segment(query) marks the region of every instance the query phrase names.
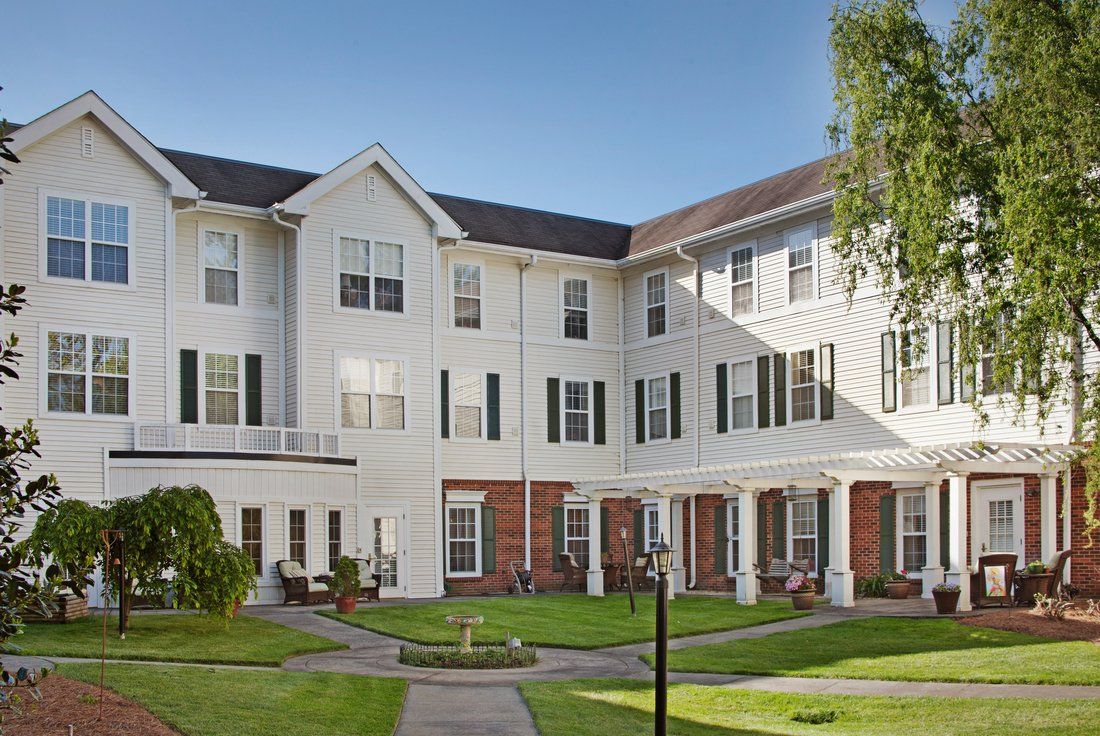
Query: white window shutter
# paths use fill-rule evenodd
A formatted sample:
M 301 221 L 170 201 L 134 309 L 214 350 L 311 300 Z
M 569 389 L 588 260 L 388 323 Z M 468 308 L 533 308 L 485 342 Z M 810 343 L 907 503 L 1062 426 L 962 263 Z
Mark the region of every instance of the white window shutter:
M 90 127 L 81 127 L 81 137 L 80 142 L 81 154 L 83 158 L 94 158 L 94 129 Z
M 376 180 L 376 176 L 372 174 L 368 174 L 366 177 L 366 195 L 367 201 L 376 201 L 377 195 Z

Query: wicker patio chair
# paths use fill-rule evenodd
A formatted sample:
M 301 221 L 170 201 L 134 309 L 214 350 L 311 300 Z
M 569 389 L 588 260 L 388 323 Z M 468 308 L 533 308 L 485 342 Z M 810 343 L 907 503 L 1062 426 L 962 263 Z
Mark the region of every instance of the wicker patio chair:
M 281 560 L 277 562 L 277 567 L 284 590 L 284 603 L 297 602 L 304 605 L 327 602 L 331 600 L 332 596 L 327 584 L 315 581 L 297 561 Z
M 630 571 L 631 580 L 635 589 L 640 590 L 653 587 L 653 579 L 648 576 L 649 560 L 648 556 L 638 556 L 634 561 Z M 621 583 L 624 588 L 627 583 L 625 568 L 621 574 Z
M 362 558 L 353 558 L 353 561 L 358 565 L 361 588 L 358 598 L 369 600 L 378 601 L 381 582 L 381 576 L 373 572 L 370 561 Z
M 984 555 L 978 558 L 977 570 L 971 576 L 971 603 L 976 607 L 983 607 L 996 604 L 1001 606 L 1014 604 L 1014 585 L 1018 555 L 1010 553 L 996 553 Z M 1003 587 L 1003 594 L 988 595 L 986 586 L 987 570 L 990 571 L 990 579 L 995 581 Z
M 559 591 L 563 591 L 570 586 L 576 586 L 579 591 L 584 590 L 587 584 L 587 579 L 585 571 L 576 563 L 572 553 L 562 552 L 559 556 L 563 578 Z

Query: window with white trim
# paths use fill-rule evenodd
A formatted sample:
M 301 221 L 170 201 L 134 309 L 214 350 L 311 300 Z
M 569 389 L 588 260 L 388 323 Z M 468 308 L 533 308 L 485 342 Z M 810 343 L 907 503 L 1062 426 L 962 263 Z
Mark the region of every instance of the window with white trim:
M 817 419 L 816 350 L 811 348 L 792 352 L 789 357 L 790 367 L 790 378 L 789 382 L 791 423 Z
M 660 522 L 660 512 L 659 507 L 655 504 L 648 504 L 643 507 L 645 511 L 645 552 L 647 552 L 661 539 Z
M 729 562 L 728 569 L 729 574 L 736 573 L 740 568 L 740 528 L 739 515 L 740 505 L 737 500 L 730 500 L 726 504 L 727 523 L 728 551 L 727 558 Z
M 290 560 L 296 562 L 305 569 L 309 570 L 307 550 L 308 510 L 304 508 L 289 508 L 288 513 L 288 555 Z
M 486 402 L 485 401 L 485 385 L 484 374 L 454 371 L 452 373 L 454 417 L 454 437 L 461 439 L 482 439 L 484 435 Z
M 45 267 L 47 276 L 82 281 L 125 285 L 130 283 L 131 255 L 130 251 L 131 209 L 128 205 L 48 195 L 44 197 L 45 215 Z
M 932 403 L 932 382 L 930 364 L 933 345 L 929 336 L 928 327 L 903 331 L 901 337 L 901 370 L 899 374 L 901 401 L 901 407 L 925 405 Z
M 592 387 L 592 381 L 583 380 L 563 379 L 561 383 L 562 389 L 562 424 L 565 429 L 564 441 L 568 443 L 580 443 L 587 444 L 592 441 L 592 430 L 593 414 L 591 405 Z
M 563 337 L 570 339 L 588 340 L 589 335 L 589 280 L 582 278 L 566 277 L 562 281 L 563 325 Z
M 589 509 L 583 506 L 575 505 L 565 505 L 565 551 L 572 554 L 575 562 L 583 569 L 588 569 L 590 560 L 589 555 Z
M 655 441 L 669 439 L 670 435 L 669 386 L 669 378 L 666 374 L 645 379 L 645 392 L 646 404 L 645 408 L 647 441 Z
M 405 429 L 405 362 L 401 359 L 352 356 L 340 356 L 338 360 L 341 421 L 341 426 L 347 428 L 401 430 Z
M 338 238 L 339 272 L 339 303 L 341 307 L 385 312 L 400 313 L 404 312 L 404 248 L 402 244 L 382 241 L 342 236 Z
M 817 498 L 790 500 L 788 506 L 788 548 L 790 552 L 789 560 L 809 560 L 808 569 L 811 575 L 816 574 L 817 564 Z
M 46 336 L 46 411 L 52 413 L 125 416 L 130 415 L 131 382 L 130 351 L 131 347 L 129 338 L 109 336 L 83 332 L 47 331 Z
M 755 309 L 755 286 L 754 263 L 755 248 L 752 244 L 745 247 L 734 249 L 730 253 L 731 301 L 731 316 L 739 316 L 753 313 Z
M 447 504 L 447 575 L 472 577 L 481 575 L 480 526 L 480 504 L 471 503 Z
M 240 521 L 240 545 L 253 561 L 255 575 L 263 578 L 265 565 L 264 556 L 264 524 L 263 507 L 245 506 L 240 509 L 241 516 Z
M 898 511 L 900 518 L 899 540 L 900 554 L 900 567 L 912 574 L 920 571 L 927 563 L 927 533 L 926 498 L 924 493 L 898 494 Z
M 729 371 L 730 379 L 730 431 L 749 430 L 756 428 L 756 379 L 755 361 L 751 359 L 741 361 L 731 362 Z
M 463 328 L 480 329 L 482 325 L 481 318 L 482 293 L 481 284 L 481 266 L 476 264 L 461 263 L 455 262 L 452 266 L 452 277 L 454 326 Z
M 335 571 L 338 562 L 343 553 L 343 515 L 341 509 L 328 509 L 326 517 L 326 535 L 328 570 Z
M 666 334 L 668 330 L 667 310 L 668 302 L 668 269 L 663 269 L 645 274 L 646 323 L 647 327 L 647 337 L 654 337 Z
M 788 303 L 793 304 L 815 299 L 814 274 L 814 226 L 810 225 L 785 234 L 788 263 Z
M 241 241 L 238 233 L 214 230 L 203 230 L 204 301 L 211 304 L 238 305 L 238 293 L 240 258 L 239 246 Z
M 239 354 L 205 353 L 204 360 L 205 424 L 240 425 L 240 412 L 242 407 L 241 394 L 241 362 Z

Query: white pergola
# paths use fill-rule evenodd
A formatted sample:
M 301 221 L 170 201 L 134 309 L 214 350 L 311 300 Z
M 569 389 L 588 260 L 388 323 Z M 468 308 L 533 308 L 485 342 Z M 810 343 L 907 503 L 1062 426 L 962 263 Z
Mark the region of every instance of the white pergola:
M 573 482 L 576 493 L 588 499 L 590 518 L 599 518 L 601 500 L 630 497 L 655 499 L 661 535 L 673 540 L 672 499 L 704 494 L 715 494 L 738 499 L 740 532 L 738 536 L 740 568 L 736 572 L 738 602 L 749 605 L 756 603 L 756 495 L 768 489 L 805 490 L 829 490 L 829 565 L 826 569 L 826 586 L 834 606 L 854 606 L 854 577 L 850 565 L 850 490 L 853 483 L 864 481 L 886 481 L 922 484 L 926 498 L 926 565 L 922 571 L 925 593 L 928 597 L 932 586 L 945 580 L 961 586 L 960 609 L 969 610 L 970 564 L 966 553 L 969 528 L 966 477 L 972 473 L 1040 475 L 1041 553 L 1045 560 L 1054 555 L 1057 536 L 1057 511 L 1055 481 L 1059 472 L 1066 472 L 1081 448 L 1070 445 L 1035 445 L 991 442 L 959 443 L 752 461 L 716 466 L 678 469 L 587 478 Z M 599 566 L 601 542 L 599 524 L 591 524 L 588 595 L 603 595 L 603 575 Z M 940 567 L 940 486 L 945 479 L 949 484 L 949 570 Z M 1069 482 L 1063 503 L 1069 508 Z

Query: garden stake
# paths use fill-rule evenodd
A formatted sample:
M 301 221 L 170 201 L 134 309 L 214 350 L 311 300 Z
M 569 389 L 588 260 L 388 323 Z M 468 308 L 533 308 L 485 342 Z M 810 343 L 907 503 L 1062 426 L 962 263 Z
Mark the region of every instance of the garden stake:
M 636 617 L 636 609 L 632 579 L 632 566 L 626 540 L 626 526 L 620 527 L 620 534 L 624 550 L 624 561 L 627 573 L 629 598 L 632 617 Z

